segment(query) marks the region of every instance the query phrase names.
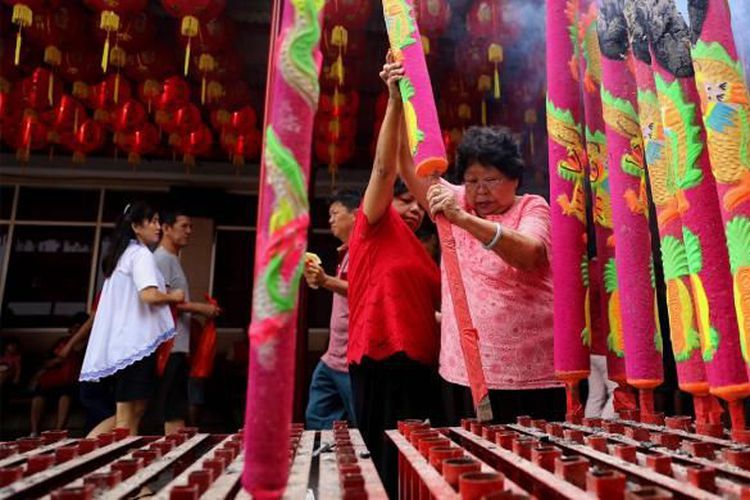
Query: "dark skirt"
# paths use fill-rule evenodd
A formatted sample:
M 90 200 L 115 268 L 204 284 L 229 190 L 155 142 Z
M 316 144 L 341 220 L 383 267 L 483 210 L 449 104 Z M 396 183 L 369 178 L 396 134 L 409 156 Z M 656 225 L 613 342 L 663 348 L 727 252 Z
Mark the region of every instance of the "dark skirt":
M 369 358 L 363 358 L 360 364 L 350 365 L 349 372 L 351 377 L 354 406 L 358 427 L 390 498 L 397 498 L 397 452 L 395 446 L 385 435 L 385 430 L 396 429 L 398 420 L 407 419 L 433 419 L 439 402 L 438 378 L 434 369 L 409 358 L 403 353 L 398 353 L 383 360 L 376 361 Z
M 153 393 L 157 384 L 156 363 L 156 352 L 140 360 L 117 372 L 113 375 L 115 383 L 115 398 L 117 402 L 126 402 L 140 400 L 148 400 Z

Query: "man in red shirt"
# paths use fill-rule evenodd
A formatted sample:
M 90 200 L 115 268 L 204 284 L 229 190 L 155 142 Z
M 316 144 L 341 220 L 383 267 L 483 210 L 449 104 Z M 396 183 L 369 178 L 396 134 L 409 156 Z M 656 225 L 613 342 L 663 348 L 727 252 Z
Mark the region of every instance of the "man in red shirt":
M 397 459 L 395 447 L 386 442 L 385 430 L 395 428 L 398 420 L 409 418 L 429 418 L 434 401 L 438 400 L 435 368 L 438 360 L 439 334 L 435 317 L 440 298 L 439 269 L 414 233 L 422 223 L 424 212 L 415 198 L 402 183 L 396 184 L 396 156 L 400 148 L 401 133 L 400 122 L 402 104 L 397 84 L 404 70 L 386 70 L 380 77 L 388 76 L 389 100 L 377 145 L 372 173 L 350 239 L 349 286 L 348 296 L 350 309 L 348 359 L 358 426 L 390 497 L 396 498 Z

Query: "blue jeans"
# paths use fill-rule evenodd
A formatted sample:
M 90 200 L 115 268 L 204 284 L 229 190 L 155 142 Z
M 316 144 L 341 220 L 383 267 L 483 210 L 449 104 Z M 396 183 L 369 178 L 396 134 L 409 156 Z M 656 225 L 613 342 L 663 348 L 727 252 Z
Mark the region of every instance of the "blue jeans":
M 308 429 L 313 430 L 331 429 L 333 421 L 347 419 L 352 426 L 355 422 L 350 378 L 348 373 L 336 371 L 327 366 L 323 361 L 318 362 L 313 374 L 309 392 L 309 400 L 306 412 L 306 425 Z

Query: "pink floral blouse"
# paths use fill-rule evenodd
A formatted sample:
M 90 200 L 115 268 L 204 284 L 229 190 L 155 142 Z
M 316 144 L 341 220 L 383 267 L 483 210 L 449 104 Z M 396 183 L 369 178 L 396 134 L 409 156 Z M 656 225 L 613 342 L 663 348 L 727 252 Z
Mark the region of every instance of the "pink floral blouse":
M 453 231 L 472 318 L 479 334 L 480 351 L 488 389 L 514 390 L 548 388 L 562 385 L 554 378 L 553 353 L 553 315 L 551 267 L 532 273 L 514 269 L 493 252 L 483 249 L 481 242 L 464 230 L 454 226 Z M 544 198 L 536 195 L 524 195 L 516 198 L 515 204 L 506 212 L 500 215 L 487 216 L 487 220 L 498 222 L 504 226 L 541 239 L 544 243 L 550 256 L 550 208 Z M 440 373 L 445 380 L 468 387 L 468 380 L 444 267 L 441 266 L 442 280 L 442 305 Z M 448 185 L 456 194 L 459 204 L 466 209 L 463 186 Z

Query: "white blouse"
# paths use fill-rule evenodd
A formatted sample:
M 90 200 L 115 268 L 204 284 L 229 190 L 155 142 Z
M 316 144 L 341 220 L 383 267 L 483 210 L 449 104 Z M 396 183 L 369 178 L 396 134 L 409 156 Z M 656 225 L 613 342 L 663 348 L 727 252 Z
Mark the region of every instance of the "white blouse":
M 149 287 L 157 287 L 159 291 L 165 292 L 164 279 L 157 269 L 152 252 L 144 245 L 133 239 L 120 258 L 112 275 L 104 281 L 79 379 L 83 381 L 96 381 L 109 376 L 122 369 L 154 353 L 160 344 L 174 336 L 176 332 L 173 318 L 168 305 L 150 305 L 140 300 L 139 291 Z

